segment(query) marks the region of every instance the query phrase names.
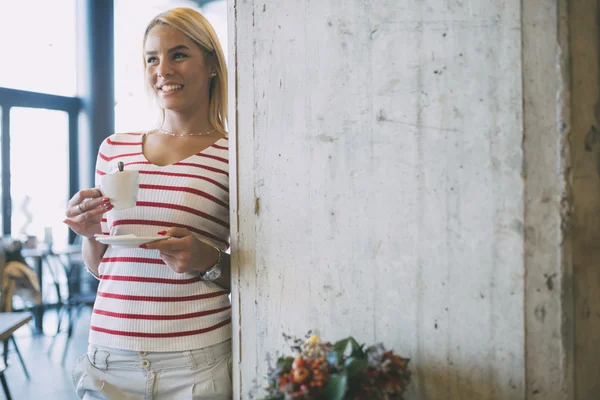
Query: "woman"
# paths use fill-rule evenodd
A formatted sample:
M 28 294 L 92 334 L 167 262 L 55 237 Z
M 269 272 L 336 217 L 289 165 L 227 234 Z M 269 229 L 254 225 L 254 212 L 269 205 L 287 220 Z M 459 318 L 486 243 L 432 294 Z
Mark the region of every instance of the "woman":
M 214 30 L 202 15 L 191 9 L 177 8 L 158 15 L 148 24 L 143 41 L 145 77 L 162 110 L 162 122 L 159 129 L 142 134 L 114 134 L 101 143 L 97 161 L 96 185 L 100 176 L 117 170 L 117 163 L 122 161 L 127 169 L 138 169 L 140 186 L 136 207 L 114 211 L 108 199 L 97 188 L 81 190 L 69 201 L 65 223 L 83 238 L 83 256 L 89 271 L 101 280 L 91 322 L 88 352 L 75 365 L 73 377 L 78 395 L 84 399 L 228 399 L 232 398 L 231 375 L 231 310 L 229 300 L 229 258 L 224 252 L 229 246 L 227 107 L 227 73 L 223 53 Z M 113 235 L 134 234 L 141 236 L 167 235 L 171 238 L 125 249 L 108 247 L 94 240 L 94 235 L 100 233 Z

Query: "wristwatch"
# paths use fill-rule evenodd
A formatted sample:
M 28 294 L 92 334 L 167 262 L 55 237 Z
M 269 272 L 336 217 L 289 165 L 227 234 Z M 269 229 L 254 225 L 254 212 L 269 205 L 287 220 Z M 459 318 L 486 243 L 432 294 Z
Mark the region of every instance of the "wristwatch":
M 223 253 L 219 248 L 215 248 L 218 252 L 218 258 L 215 264 L 204 272 L 199 272 L 199 276 L 201 280 L 206 281 L 214 281 L 221 277 L 223 268 Z

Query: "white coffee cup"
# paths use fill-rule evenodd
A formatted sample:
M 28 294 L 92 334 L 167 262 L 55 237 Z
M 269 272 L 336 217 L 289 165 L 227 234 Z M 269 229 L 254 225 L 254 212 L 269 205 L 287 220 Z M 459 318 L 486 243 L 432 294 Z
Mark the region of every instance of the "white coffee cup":
M 101 176 L 100 179 L 100 184 L 101 190 L 105 196 L 109 198 L 111 204 L 118 210 L 134 207 L 136 205 L 139 185 L 138 182 L 139 174 L 137 170 L 127 170 L 123 171 L 119 171 Z

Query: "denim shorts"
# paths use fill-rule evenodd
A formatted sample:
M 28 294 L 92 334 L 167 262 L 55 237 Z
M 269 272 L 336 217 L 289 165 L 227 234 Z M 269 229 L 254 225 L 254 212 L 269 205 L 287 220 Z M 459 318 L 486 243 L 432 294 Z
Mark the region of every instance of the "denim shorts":
M 201 349 L 177 352 L 139 352 L 115 349 L 96 345 L 89 345 L 87 353 L 77 360 L 73 369 L 73 382 L 77 395 L 82 399 L 125 400 L 206 400 L 210 399 L 219 400 L 232 399 L 232 391 L 231 370 L 232 366 L 231 339 L 221 343 Z

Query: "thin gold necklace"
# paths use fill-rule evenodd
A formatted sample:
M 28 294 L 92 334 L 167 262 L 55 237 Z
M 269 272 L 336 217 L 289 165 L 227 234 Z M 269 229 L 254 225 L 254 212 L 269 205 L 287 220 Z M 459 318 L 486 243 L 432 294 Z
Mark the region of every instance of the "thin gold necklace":
M 157 130 L 161 133 L 171 136 L 177 137 L 196 136 L 204 136 L 209 135 L 217 130 L 214 129 L 210 131 L 198 133 L 182 134 L 177 134 L 163 130 L 163 129 L 160 128 Z

